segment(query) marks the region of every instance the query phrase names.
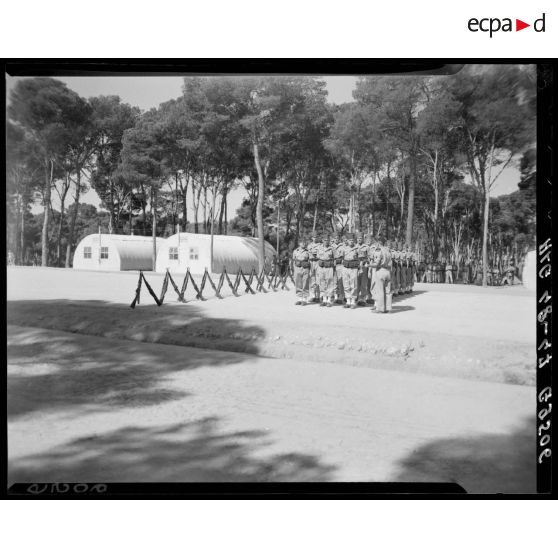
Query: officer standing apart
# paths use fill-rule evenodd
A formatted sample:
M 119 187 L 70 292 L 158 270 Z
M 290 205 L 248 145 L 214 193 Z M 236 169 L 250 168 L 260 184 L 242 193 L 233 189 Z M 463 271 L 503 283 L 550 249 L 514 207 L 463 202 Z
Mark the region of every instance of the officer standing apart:
M 334 273 L 334 250 L 330 243 L 329 235 L 325 234 L 322 239 L 322 243 L 318 251 L 318 266 L 317 270 L 318 278 L 318 286 L 323 299 L 320 305 L 330 307 L 332 306 L 334 288 L 335 286 Z
M 306 305 L 308 300 L 309 292 L 310 262 L 310 254 L 307 248 L 307 240 L 301 237 L 299 240 L 299 247 L 293 251 L 293 256 L 294 278 L 297 300 L 295 304 L 298 305 Z
M 358 248 L 355 244 L 354 235 L 350 232 L 347 236 L 347 245 L 344 250 L 343 259 L 343 282 L 346 301 L 344 307 L 353 309 L 356 308 L 356 300 L 358 293 L 358 272 L 360 264 L 358 253 Z
M 373 297 L 375 301 L 375 309 L 372 310 L 373 312 L 382 313 L 390 312 L 392 307 L 391 278 L 391 250 L 384 246 L 377 246 L 372 260 L 371 264 L 375 269 L 375 277 Z

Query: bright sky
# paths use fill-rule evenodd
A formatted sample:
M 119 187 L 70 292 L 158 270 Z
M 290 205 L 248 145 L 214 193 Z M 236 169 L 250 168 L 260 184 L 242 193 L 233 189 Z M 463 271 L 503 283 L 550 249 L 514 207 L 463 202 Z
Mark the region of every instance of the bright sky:
M 153 107 L 157 107 L 160 103 L 180 96 L 183 78 L 178 76 L 104 76 L 84 77 L 57 77 L 84 98 L 101 95 L 118 95 L 123 101 L 146 110 Z M 357 79 L 357 76 L 329 76 L 325 78 L 329 101 L 337 104 L 353 101 L 352 93 Z M 519 171 L 514 168 L 509 168 L 503 171 L 493 189 L 493 196 L 509 193 L 517 189 L 517 184 L 519 180 Z M 244 193 L 241 189 L 229 193 L 229 215 L 234 216 L 237 208 L 241 205 Z M 96 193 L 91 190 L 82 197 L 82 202 L 99 205 L 100 201 Z M 17 80 L 22 78 L 16 78 L 6 75 L 6 86 L 8 95 Z M 53 202 L 54 207 L 58 208 L 55 198 L 54 193 Z M 42 208 L 38 207 L 35 212 L 41 212 Z

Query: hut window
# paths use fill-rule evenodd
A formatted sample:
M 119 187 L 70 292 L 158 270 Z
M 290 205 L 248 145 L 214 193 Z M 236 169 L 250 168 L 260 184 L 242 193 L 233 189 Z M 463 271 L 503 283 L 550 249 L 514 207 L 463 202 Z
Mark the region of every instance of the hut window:
M 83 255 L 84 259 L 91 259 L 92 257 L 92 248 L 90 247 L 84 247 L 84 250 Z
M 100 258 L 103 259 L 108 259 L 108 247 L 101 247 Z
M 189 252 L 189 259 L 192 260 L 199 260 L 199 252 L 197 247 L 190 247 Z
M 178 260 L 178 248 L 176 247 L 170 247 L 169 250 L 169 260 Z

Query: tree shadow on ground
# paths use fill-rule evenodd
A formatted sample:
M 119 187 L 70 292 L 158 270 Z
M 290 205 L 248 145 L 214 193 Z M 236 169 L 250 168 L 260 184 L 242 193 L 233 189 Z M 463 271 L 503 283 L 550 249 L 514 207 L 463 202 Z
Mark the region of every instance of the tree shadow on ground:
M 177 325 L 173 322 L 173 311 L 153 316 L 154 312 L 138 313 L 122 305 L 98 302 L 94 305 L 68 304 L 56 301 L 10 302 L 11 323 L 27 327 L 35 326 L 49 330 L 9 328 L 7 352 L 10 371 L 8 378 L 8 417 L 14 417 L 41 410 L 52 412 L 87 405 L 89 410 L 103 411 L 116 407 L 137 407 L 155 405 L 186 397 L 188 393 L 167 387 L 165 383 L 169 374 L 204 366 L 214 367 L 238 363 L 251 358 L 247 353 L 257 354 L 258 348 L 254 341 L 264 334 L 259 326 L 247 325 L 240 320 L 206 319 L 198 307 L 180 308 L 183 322 Z M 234 335 L 235 352 L 220 350 L 205 351 L 187 346 L 179 347 L 166 345 L 187 344 L 189 336 L 195 338 L 191 345 L 212 347 L 216 335 Z M 128 339 L 151 342 L 131 343 Z M 88 335 L 71 333 L 80 331 Z
M 198 421 L 177 423 L 168 427 L 150 428 L 130 427 L 122 428 L 94 436 L 79 438 L 45 453 L 36 454 L 9 464 L 9 482 L 99 482 L 284 482 L 317 481 L 324 482 L 330 480 L 335 467 L 323 464 L 314 456 L 298 453 L 270 454 L 268 433 L 260 430 L 252 430 L 227 433 L 220 431 L 218 417 L 212 416 Z M 267 449 L 266 455 L 258 457 L 255 452 Z
M 414 451 L 400 463 L 400 472 L 394 480 L 400 482 L 458 482 L 468 493 L 536 493 L 536 432 L 535 419 L 530 417 L 525 419 L 520 426 L 508 434 L 497 434 L 443 439 L 428 443 Z

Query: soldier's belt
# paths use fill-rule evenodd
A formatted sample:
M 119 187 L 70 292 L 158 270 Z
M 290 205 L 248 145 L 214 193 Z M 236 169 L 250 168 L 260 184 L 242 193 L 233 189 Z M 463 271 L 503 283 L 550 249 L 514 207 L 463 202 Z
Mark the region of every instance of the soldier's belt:
M 349 268 L 358 268 L 360 264 L 361 263 L 357 260 L 343 260 L 343 263 L 344 267 Z
M 295 261 L 294 264 L 296 267 L 303 268 L 309 268 L 310 266 L 310 265 L 309 261 L 305 260 L 303 261 Z
M 319 260 L 318 264 L 320 267 L 324 267 L 328 268 L 333 267 L 334 263 L 332 260 Z
M 318 258 L 316 257 L 312 257 L 311 256 L 310 261 L 318 261 Z
M 343 258 L 336 258 L 335 260 L 335 264 L 339 265 L 343 263 Z

